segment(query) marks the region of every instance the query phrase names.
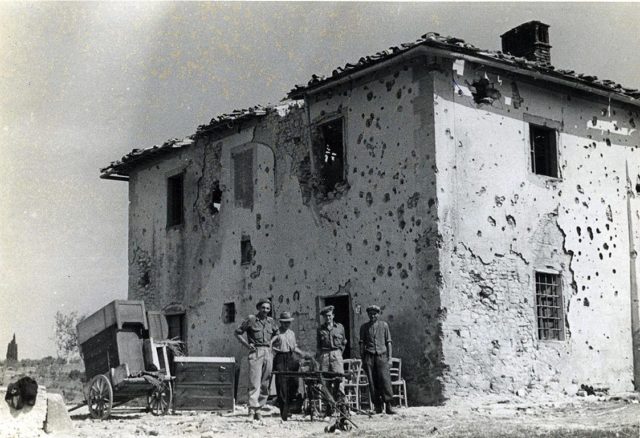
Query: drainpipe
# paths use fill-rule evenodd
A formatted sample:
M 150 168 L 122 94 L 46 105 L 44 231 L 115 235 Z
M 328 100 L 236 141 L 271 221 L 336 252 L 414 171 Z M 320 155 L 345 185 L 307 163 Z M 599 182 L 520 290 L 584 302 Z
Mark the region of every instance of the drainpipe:
M 633 365 L 634 387 L 636 391 L 640 391 L 640 303 L 638 297 L 638 290 L 636 264 L 637 253 L 635 249 L 632 216 L 631 199 L 633 195 L 631 181 L 629 175 L 628 162 L 626 162 L 627 194 L 627 213 L 629 240 L 630 262 L 630 296 L 631 318 L 632 343 L 633 355 Z

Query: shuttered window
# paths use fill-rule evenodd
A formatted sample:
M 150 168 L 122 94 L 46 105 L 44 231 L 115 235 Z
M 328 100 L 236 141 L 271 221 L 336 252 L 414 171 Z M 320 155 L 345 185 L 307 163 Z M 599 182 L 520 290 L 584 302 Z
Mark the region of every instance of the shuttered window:
M 248 149 L 243 151 L 232 154 L 234 177 L 234 193 L 235 205 L 238 207 L 253 209 L 253 195 L 254 191 L 253 168 L 253 149 Z

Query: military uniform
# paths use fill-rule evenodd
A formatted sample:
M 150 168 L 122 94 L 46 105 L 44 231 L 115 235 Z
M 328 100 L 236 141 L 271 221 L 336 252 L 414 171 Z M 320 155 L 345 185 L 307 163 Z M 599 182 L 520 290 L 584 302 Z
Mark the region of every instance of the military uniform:
M 330 327 L 326 321 L 317 329 L 317 350 L 319 354 L 319 362 L 320 370 L 339 373 L 344 373 L 344 362 L 342 354 L 347 344 L 346 334 L 344 328 L 340 323 L 333 321 Z M 342 390 L 344 385 L 342 379 L 332 380 L 329 387 L 333 396 L 338 397 L 339 392 Z M 334 306 L 327 306 L 320 313 L 324 315 L 328 312 L 333 313 Z M 327 407 L 327 415 L 331 415 L 331 409 Z
M 320 367 L 321 371 L 327 371 L 343 373 L 344 369 L 342 353 L 347 344 L 347 341 L 344 328 L 340 323 L 334 322 L 331 328 L 325 323 L 320 326 L 317 331 L 317 348 L 320 354 Z
M 274 319 L 270 317 L 260 318 L 256 315 L 249 315 L 236 330 L 236 334 L 242 334 L 246 333 L 248 342 L 257 349 L 249 353 L 248 359 L 249 363 L 249 405 L 250 409 L 258 409 L 264 406 L 267 400 L 269 392 L 269 387 L 272 371 L 272 367 L 273 357 L 271 347 L 271 339 L 278 333 L 278 325 Z

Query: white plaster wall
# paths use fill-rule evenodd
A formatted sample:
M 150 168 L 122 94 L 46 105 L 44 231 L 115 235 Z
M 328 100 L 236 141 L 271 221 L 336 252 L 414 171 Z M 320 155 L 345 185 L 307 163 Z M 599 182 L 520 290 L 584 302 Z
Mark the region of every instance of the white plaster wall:
M 448 395 L 463 395 L 475 391 L 558 390 L 575 391 L 577 383 L 601 386 L 615 391 L 632 389 L 633 370 L 631 345 L 630 270 L 625 165 L 635 175 L 639 169 L 638 132 L 627 135 L 638 114 L 616 106 L 588 101 L 567 91 L 547 90 L 520 80 L 487 72 L 468 63 L 462 69 L 434 73 L 438 180 L 438 213 L 444 240 L 441 268 L 444 276 L 443 305 L 448 309 L 444 327 L 445 362 L 451 367 L 446 382 Z M 561 272 L 566 317 L 566 337 L 564 341 L 537 341 L 535 307 L 535 269 L 551 269 Z M 529 132 L 524 113 L 563 123 L 558 145 L 561 176 L 558 180 L 530 173 Z M 491 105 L 476 105 L 466 87 L 485 74 L 501 93 L 501 98 Z M 608 133 L 586 128 L 595 114 L 601 120 L 616 120 L 621 132 Z M 512 82 L 516 84 L 523 104 L 516 109 Z

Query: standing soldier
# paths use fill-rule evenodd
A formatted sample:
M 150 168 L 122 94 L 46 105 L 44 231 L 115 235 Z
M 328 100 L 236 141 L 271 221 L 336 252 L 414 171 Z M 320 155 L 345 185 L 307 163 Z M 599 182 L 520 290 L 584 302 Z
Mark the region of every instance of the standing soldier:
M 271 340 L 277 333 L 278 327 L 274 319 L 268 316 L 271 310 L 271 302 L 265 298 L 258 301 L 256 307 L 259 313 L 250 316 L 236 329 L 235 335 L 241 344 L 248 348 L 250 352 L 248 357 L 249 365 L 249 413 L 254 412 L 253 420 L 261 420 L 260 410 L 267 401 L 272 370 L 272 358 Z M 242 335 L 246 332 L 246 340 Z
M 389 366 L 390 368 L 392 357 L 392 345 L 389 327 L 387 323 L 378 319 L 381 308 L 376 305 L 371 305 L 366 309 L 369 317 L 369 321 L 361 326 L 360 331 L 360 350 L 363 363 L 363 369 L 366 374 L 369 384 L 369 389 L 376 413 L 382 413 L 384 403 L 386 406 L 386 413 L 390 415 L 395 414 L 391 406 L 393 398 Z
M 290 329 L 291 323 L 294 319 L 289 312 L 281 312 L 279 319 L 280 325 L 278 333 L 272 340 L 272 346 L 275 354 L 273 364 L 274 371 L 298 371 L 299 367 L 299 363 L 294 356 L 294 353 L 304 357 L 310 357 L 311 355 L 302 351 L 298 348 L 295 333 Z M 289 403 L 296 397 L 298 390 L 298 379 L 292 378 L 276 374 L 276 384 L 277 400 L 282 420 L 285 421 L 289 418 Z
M 347 344 L 347 341 L 344 328 L 340 323 L 334 321 L 334 306 L 330 305 L 323 308 L 320 313 L 324 318 L 325 322 L 317 329 L 317 349 L 320 365 L 320 370 L 339 373 L 344 373 L 344 364 L 342 354 Z M 330 386 L 331 393 L 336 396 L 341 386 L 341 380 L 333 380 Z

